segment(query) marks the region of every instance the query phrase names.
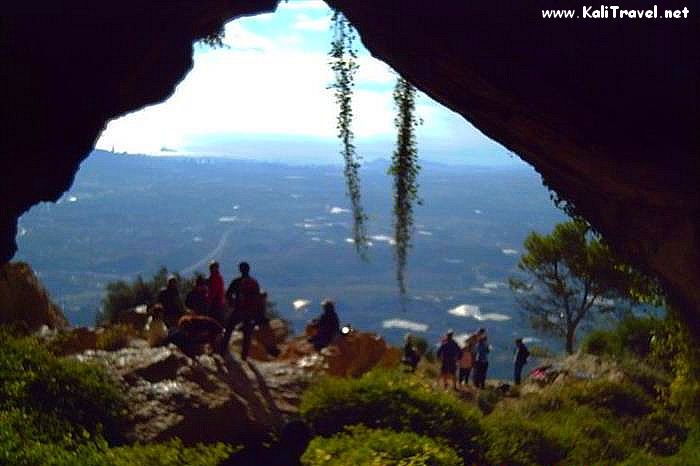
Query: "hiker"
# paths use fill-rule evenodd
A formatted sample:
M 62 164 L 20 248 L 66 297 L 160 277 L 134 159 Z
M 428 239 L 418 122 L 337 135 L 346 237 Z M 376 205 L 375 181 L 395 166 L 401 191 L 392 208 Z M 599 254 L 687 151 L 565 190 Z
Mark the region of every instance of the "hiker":
M 477 388 L 484 389 L 489 362 L 488 364 L 488 355 L 490 351 L 488 343 L 488 339 L 485 330 L 478 338 L 475 349 L 474 382 Z
M 199 315 L 205 315 L 208 313 L 210 304 L 208 287 L 205 279 L 199 274 L 196 279 L 195 286 L 192 291 L 189 292 L 186 298 L 185 303 L 186 307 Z
M 212 261 L 209 266 L 210 274 L 207 282 L 208 288 L 209 304 L 208 315 L 213 318 L 219 320 L 219 322 L 224 322 L 226 315 L 225 317 L 226 304 L 224 290 L 224 281 L 219 269 L 219 263 L 215 261 Z
M 461 350 L 453 338 L 453 331 L 449 329 L 444 338 L 442 343 L 437 352 L 437 356 L 441 363 L 441 373 L 440 378 L 443 384 L 443 388 L 446 390 L 451 379 L 453 389 L 457 388 L 456 380 L 457 362 L 461 356 Z
M 474 353 L 477 334 L 473 334 L 465 339 L 461 357 L 459 361 L 459 369 L 458 380 L 461 385 L 468 385 L 471 371 L 474 365 Z
M 326 299 L 321 302 L 323 312 L 321 315 L 315 322 L 317 329 L 317 333 L 307 340 L 312 343 L 316 351 L 319 351 L 330 344 L 335 337 L 340 333 L 340 326 L 339 319 L 335 310 L 335 305 L 333 301 Z
M 515 385 L 520 385 L 523 366 L 527 363 L 527 360 L 530 354 L 529 350 L 527 348 L 523 342 L 522 337 L 515 340 L 516 349 L 515 347 L 514 366 L 514 381 Z
M 420 360 L 420 355 L 414 343 L 412 334 L 408 333 L 405 338 L 405 344 L 403 350 L 403 356 L 401 362 L 409 367 L 411 372 L 415 372 L 417 366 Z
M 226 292 L 226 298 L 232 310 L 226 322 L 225 333 L 222 344 L 222 352 L 227 352 L 231 334 L 236 327 L 241 323 L 243 335 L 241 358 L 246 361 L 249 352 L 254 325 L 265 322 L 265 301 L 266 295 L 260 293 L 260 288 L 257 280 L 250 276 L 250 265 L 246 262 L 241 262 L 239 266 L 240 276 L 231 282 Z
M 178 320 L 177 331 L 170 335 L 169 341 L 179 347 L 185 354 L 192 355 L 199 354 L 203 348 L 207 345 L 212 349 L 217 349 L 220 345 L 223 332 L 224 329 L 218 321 L 206 315 L 190 314 L 185 314 Z
M 167 286 L 160 291 L 158 295 L 157 302 L 161 304 L 163 308 L 163 320 L 169 329 L 173 329 L 177 327 L 177 322 L 181 315 L 184 314 L 184 306 L 180 297 L 177 279 L 175 276 L 170 276 L 167 282 Z

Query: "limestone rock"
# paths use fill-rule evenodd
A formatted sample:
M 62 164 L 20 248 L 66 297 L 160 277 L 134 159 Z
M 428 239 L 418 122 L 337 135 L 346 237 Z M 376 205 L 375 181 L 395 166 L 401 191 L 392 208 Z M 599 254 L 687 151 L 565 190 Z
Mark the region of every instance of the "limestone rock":
M 339 376 L 358 376 L 377 366 L 398 366 L 401 356 L 400 350 L 389 346 L 383 338 L 373 333 L 353 332 L 349 334 L 336 337 L 330 345 L 322 350 L 328 365 L 328 374 Z
M 0 325 L 14 324 L 25 326 L 28 331 L 37 331 L 44 325 L 53 329 L 67 327 L 68 323 L 62 311 L 51 299 L 30 266 L 24 262 L 5 263 L 0 269 Z
M 99 351 L 87 351 L 77 356 L 78 360 L 95 362 L 104 365 L 124 387 L 129 406 L 127 438 L 133 441 L 145 442 L 160 441 L 178 436 L 185 443 L 224 441 L 234 443 L 258 441 L 265 438 L 270 432 L 278 429 L 282 420 L 263 376 L 255 367 L 232 358 L 224 359 L 217 354 L 203 354 L 190 358 L 172 345 L 156 348 L 128 348 L 113 352 Z

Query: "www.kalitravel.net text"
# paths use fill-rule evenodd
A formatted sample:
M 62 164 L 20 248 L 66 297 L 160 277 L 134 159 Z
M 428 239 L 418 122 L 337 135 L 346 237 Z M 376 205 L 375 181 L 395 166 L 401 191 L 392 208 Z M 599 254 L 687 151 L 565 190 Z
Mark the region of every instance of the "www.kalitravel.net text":
M 685 7 L 681 9 L 669 9 L 659 8 L 657 4 L 645 9 L 626 9 L 616 5 L 591 5 L 589 6 L 582 6 L 577 9 L 547 9 L 541 10 L 542 18 L 547 19 L 628 19 L 651 20 L 655 19 L 668 20 L 678 20 L 687 19 L 691 16 L 689 8 Z

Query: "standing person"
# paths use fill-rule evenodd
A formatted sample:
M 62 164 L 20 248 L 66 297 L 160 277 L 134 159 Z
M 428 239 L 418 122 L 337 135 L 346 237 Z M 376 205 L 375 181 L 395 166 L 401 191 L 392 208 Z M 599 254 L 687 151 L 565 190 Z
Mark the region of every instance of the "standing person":
M 185 301 L 186 307 L 199 315 L 205 315 L 208 313 L 210 304 L 207 284 L 205 279 L 199 274 L 196 279 L 195 286 L 188 294 Z
M 224 335 L 222 352 L 227 352 L 231 334 L 237 325 L 242 324 L 243 338 L 241 356 L 243 360 L 247 359 L 253 331 L 256 324 L 263 321 L 265 317 L 265 296 L 260 293 L 260 288 L 257 280 L 250 276 L 250 265 L 246 262 L 241 262 L 239 266 L 240 276 L 231 282 L 226 292 L 226 297 L 229 304 L 233 309 L 225 325 L 226 330 Z
M 483 389 L 485 388 L 485 382 L 489 363 L 488 362 L 488 355 L 490 351 L 486 333 L 484 332 L 479 338 L 475 348 L 475 365 L 474 382 L 477 387 Z
M 318 320 L 318 329 L 316 334 L 308 340 L 313 344 L 316 351 L 319 351 L 331 343 L 334 338 L 340 333 L 340 324 L 338 316 L 335 310 L 335 305 L 333 301 L 326 299 L 321 303 L 323 312 Z
M 441 363 L 441 373 L 440 377 L 443 384 L 443 388 L 447 390 L 450 380 L 454 389 L 457 389 L 456 380 L 457 361 L 461 358 L 461 350 L 453 338 L 453 330 L 448 330 L 442 343 L 437 352 L 437 356 Z
M 421 357 L 414 343 L 412 334 L 408 333 L 405 338 L 405 343 L 403 351 L 402 363 L 407 365 L 411 370 L 411 372 L 415 372 L 416 369 Z
M 474 365 L 474 348 L 477 337 L 477 334 L 472 334 L 465 340 L 464 345 L 459 363 L 459 383 L 463 385 L 468 385 L 470 373 Z
M 167 286 L 160 291 L 158 295 L 157 302 L 161 304 L 163 309 L 163 320 L 169 330 L 176 328 L 178 320 L 184 313 L 184 307 L 179 292 L 177 278 L 174 276 L 170 276 L 167 282 Z
M 522 337 L 515 340 L 516 349 L 515 347 L 514 366 L 514 381 L 515 385 L 520 385 L 523 366 L 527 363 L 527 360 L 530 354 L 529 351 L 523 342 Z
M 212 261 L 209 266 L 210 274 L 207 282 L 208 286 L 209 306 L 208 312 L 209 316 L 222 322 L 224 321 L 226 305 L 224 290 L 224 281 L 219 269 L 219 263 L 215 261 Z

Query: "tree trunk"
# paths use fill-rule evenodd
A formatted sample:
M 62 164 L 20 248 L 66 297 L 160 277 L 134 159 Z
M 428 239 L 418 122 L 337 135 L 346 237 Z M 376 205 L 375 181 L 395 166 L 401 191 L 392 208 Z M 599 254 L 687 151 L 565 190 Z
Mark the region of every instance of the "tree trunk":
M 566 352 L 570 355 L 574 353 L 575 328 L 568 328 L 566 334 Z

